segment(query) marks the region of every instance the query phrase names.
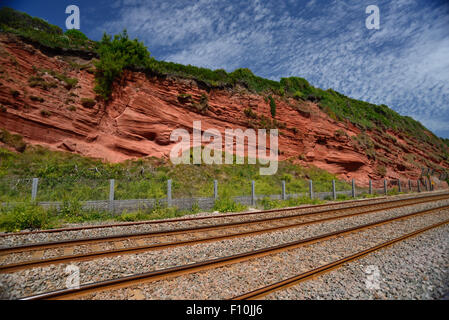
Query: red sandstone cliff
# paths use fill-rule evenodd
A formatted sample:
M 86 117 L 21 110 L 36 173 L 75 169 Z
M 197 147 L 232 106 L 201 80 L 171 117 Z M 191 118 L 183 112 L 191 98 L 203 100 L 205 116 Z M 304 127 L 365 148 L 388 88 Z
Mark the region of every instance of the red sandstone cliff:
M 106 103 L 99 101 L 91 108 L 82 105 L 82 98 L 95 99 L 94 88 L 94 76 L 90 69 L 76 67 L 90 62 L 81 58 L 67 55 L 51 56 L 28 44 L 22 42 L 10 35 L 2 34 L 0 38 L 0 104 L 5 107 L 0 113 L 0 127 L 21 135 L 31 144 L 39 144 L 57 150 L 63 150 L 115 162 L 143 156 L 167 157 L 173 145 L 169 140 L 170 134 L 174 128 L 185 128 L 191 131 L 194 120 L 202 120 L 202 129 L 215 128 L 224 133 L 225 128 L 245 128 L 257 125 L 258 121 L 244 112 L 250 108 L 255 116 L 271 119 L 270 106 L 263 96 L 250 93 L 243 89 L 214 89 L 209 91 L 200 88 L 194 80 L 148 77 L 142 73 L 126 71 L 120 83 L 116 83 L 111 100 Z M 402 136 L 394 132 L 383 133 L 378 131 L 366 132 L 373 143 L 369 150 L 350 137 L 360 135 L 361 131 L 350 123 L 344 123 L 333 120 L 314 103 L 306 101 L 275 97 L 277 108 L 276 120 L 280 128 L 279 145 L 281 160 L 289 158 L 304 165 L 313 165 L 336 174 L 345 179 L 355 178 L 361 183 L 366 183 L 368 179 L 395 178 L 417 179 L 421 173 L 421 168 L 434 164 L 449 169 L 449 164 L 437 158 L 437 150 L 430 145 L 420 143 L 412 138 Z M 44 69 L 78 79 L 77 85 L 71 88 Z M 40 77 L 47 85 L 29 85 L 34 77 Z M 202 94 L 207 96 L 207 110 L 200 111 Z M 191 98 L 181 98 L 179 94 L 190 94 Z

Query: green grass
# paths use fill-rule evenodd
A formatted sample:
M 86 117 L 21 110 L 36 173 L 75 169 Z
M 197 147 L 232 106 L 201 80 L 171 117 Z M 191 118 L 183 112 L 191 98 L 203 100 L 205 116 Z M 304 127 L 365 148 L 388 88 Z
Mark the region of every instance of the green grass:
M 0 30 L 18 35 L 34 42 L 50 48 L 64 48 L 87 51 L 95 50 L 97 45 L 95 41 L 91 41 L 85 37 L 80 36 L 81 31 L 76 33 L 70 32 L 63 33 L 62 29 L 57 26 L 52 25 L 41 19 L 36 17 L 32 17 L 25 13 L 17 11 L 6 7 L 0 8 Z
M 44 69 L 40 69 L 42 70 L 39 70 L 41 74 L 43 73 L 47 73 L 51 75 L 61 81 L 65 83 L 64 87 L 65 86 L 67 90 L 69 90 L 73 88 L 77 85 L 78 81 L 77 79 L 73 78 L 69 78 L 67 75 L 59 73 L 53 70 Z
M 226 195 L 227 196 L 222 196 L 218 198 L 215 202 L 214 207 L 213 209 L 217 211 L 222 213 L 229 212 L 236 212 L 243 211 L 247 209 L 247 206 L 234 202 L 230 197 Z
M 279 162 L 278 174 L 263 177 L 259 173 L 260 164 L 247 164 L 199 165 L 175 165 L 156 158 L 149 158 L 115 164 L 108 163 L 65 152 L 52 151 L 38 146 L 26 146 L 19 135 L 12 135 L 4 129 L 0 138 L 19 149 L 23 149 L 23 153 L 15 153 L 0 147 L 0 202 L 20 201 L 30 198 L 31 178 L 35 177 L 40 178 L 37 201 L 90 200 L 108 199 L 109 187 L 109 179 L 115 179 L 115 199 L 165 198 L 168 178 L 173 180 L 172 190 L 174 198 L 189 197 L 209 197 L 213 195 L 213 180 L 218 180 L 219 196 L 224 197 L 251 195 L 251 180 L 255 181 L 256 194 L 260 195 L 281 194 L 282 180 L 286 180 L 287 193 L 300 193 L 308 191 L 308 179 L 314 180 L 314 191 L 330 191 L 332 187 L 332 179 L 336 180 L 338 190 L 350 190 L 350 185 L 327 172 L 314 167 L 308 168 L 286 161 Z
M 305 204 L 319 204 L 324 203 L 324 201 L 317 199 L 310 199 L 309 197 L 305 197 L 291 198 L 287 200 L 273 200 L 267 197 L 266 197 L 261 200 L 257 201 L 263 208 L 265 210 L 273 209 L 278 208 L 292 207 L 299 206 Z
M 11 232 L 18 231 L 25 229 L 47 229 L 57 227 L 58 225 L 56 217 L 49 211 L 31 202 L 25 202 L 12 206 L 4 206 L 0 207 L 0 230 Z
M 139 210 L 131 212 L 125 212 L 120 215 L 115 215 L 107 211 L 89 210 L 82 210 L 80 202 L 75 201 L 64 201 L 60 210 L 58 211 L 54 208 L 45 209 L 33 202 L 29 201 L 12 205 L 0 206 L 0 232 L 17 232 L 23 230 L 51 229 L 61 227 L 68 224 L 91 222 L 108 221 L 112 222 L 116 221 L 121 222 L 139 221 L 148 220 L 173 218 L 180 217 L 187 214 L 191 214 L 199 212 L 198 206 L 193 206 L 191 210 L 180 210 L 175 207 L 171 207 L 157 206 L 151 209 L 145 210 Z

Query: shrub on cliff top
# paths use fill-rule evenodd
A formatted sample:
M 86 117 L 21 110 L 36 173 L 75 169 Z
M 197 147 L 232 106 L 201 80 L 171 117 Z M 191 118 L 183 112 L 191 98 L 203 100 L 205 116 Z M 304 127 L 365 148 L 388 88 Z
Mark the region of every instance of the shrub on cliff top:
M 79 40 L 88 40 L 88 38 L 85 34 L 80 31 L 76 29 L 70 29 L 65 32 L 65 36 L 66 35 L 72 39 Z
M 108 99 L 112 91 L 112 85 L 115 79 L 121 76 L 124 69 L 127 68 L 146 68 L 150 62 L 150 53 L 141 41 L 140 43 L 137 39 L 130 40 L 125 29 L 121 34 L 115 35 L 113 39 L 105 33 L 99 45 L 98 52 L 100 56 L 100 60 L 95 63 L 96 69 L 96 81 L 95 92 L 105 99 Z
M 25 13 L 6 7 L 0 8 L 0 30 L 12 33 L 33 41 L 34 42 L 52 48 L 68 48 L 80 50 L 91 50 L 95 49 L 96 45 L 95 41 L 90 40 L 81 36 L 81 32 L 72 32 L 64 34 L 61 28 L 36 17 L 32 17 Z

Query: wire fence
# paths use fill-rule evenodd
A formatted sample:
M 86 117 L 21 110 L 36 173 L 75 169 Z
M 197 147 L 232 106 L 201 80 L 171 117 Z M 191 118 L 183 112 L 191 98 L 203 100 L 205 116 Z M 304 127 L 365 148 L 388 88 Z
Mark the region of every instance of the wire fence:
M 390 193 L 418 192 L 436 190 L 446 187 L 445 183 L 436 183 L 426 176 L 414 181 L 388 180 L 369 181 L 369 186 L 359 186 L 354 179 L 351 184 L 340 184 L 335 181 L 315 181 L 309 180 L 289 182 L 283 180 L 279 183 L 267 185 L 265 181 L 248 181 L 242 184 L 242 180 L 221 182 L 220 180 L 210 179 L 202 181 L 200 187 L 192 185 L 189 189 L 175 180 L 163 179 L 156 181 L 145 179 L 90 179 L 75 177 L 63 178 L 32 178 L 0 179 L 0 201 L 3 205 L 16 203 L 30 200 L 38 202 L 41 206 L 59 209 L 65 201 L 79 201 L 83 209 L 92 209 L 110 211 L 120 213 L 126 210 L 133 210 L 153 208 L 157 205 L 172 206 L 188 210 L 195 206 L 205 210 L 213 208 L 216 200 L 223 197 L 228 197 L 235 202 L 245 205 L 255 205 L 258 200 L 267 198 L 273 200 L 285 200 L 303 197 L 325 200 L 343 199 L 368 195 L 381 195 Z

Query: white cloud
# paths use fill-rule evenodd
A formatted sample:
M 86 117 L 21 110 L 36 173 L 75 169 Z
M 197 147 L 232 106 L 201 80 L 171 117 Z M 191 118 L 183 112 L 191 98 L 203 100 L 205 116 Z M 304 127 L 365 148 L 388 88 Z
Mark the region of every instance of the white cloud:
M 268 2 L 256 0 L 241 2 L 226 2 L 211 0 L 167 2 L 163 1 L 123 0 L 118 19 L 101 26 L 98 31 L 106 30 L 110 33 L 116 33 L 127 27 L 130 34 L 144 41 L 151 51 L 155 48 L 164 55 L 158 57 L 166 60 L 212 68 L 224 68 L 229 71 L 239 67 L 250 67 L 256 74 L 274 79 L 287 76 L 302 76 L 315 85 L 325 89 L 331 87 L 349 96 L 379 104 L 384 103 L 403 114 L 412 115 L 436 131 L 446 128 L 443 119 L 449 120 L 448 104 L 449 90 L 449 17 L 443 8 L 426 4 L 420 0 L 385 1 L 378 1 L 381 17 L 381 29 L 377 31 L 365 29 L 365 7 L 370 4 L 366 1 L 350 3 L 335 0 L 323 5 L 314 0 L 304 3 L 288 0 Z

